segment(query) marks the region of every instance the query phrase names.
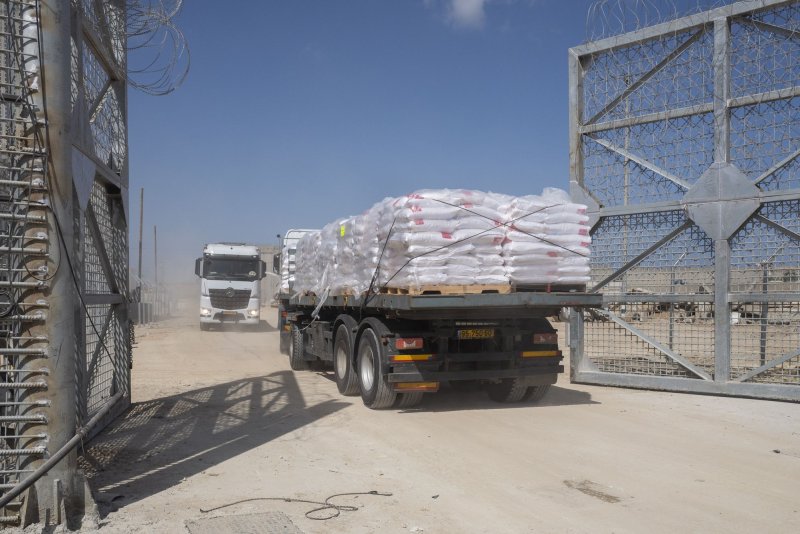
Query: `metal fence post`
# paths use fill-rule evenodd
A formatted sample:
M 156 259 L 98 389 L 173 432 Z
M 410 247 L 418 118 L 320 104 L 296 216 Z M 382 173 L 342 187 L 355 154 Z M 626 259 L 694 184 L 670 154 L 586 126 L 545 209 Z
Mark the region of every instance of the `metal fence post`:
M 71 168 L 70 85 L 71 48 L 70 43 L 70 2 L 66 0 L 42 0 L 41 7 L 43 86 L 41 107 L 46 117 L 48 133 L 50 200 L 52 215 L 48 232 L 54 251 L 58 246 L 61 265 L 51 281 L 46 329 L 50 349 L 49 356 L 48 398 L 51 404 L 47 411 L 48 453 L 52 454 L 64 445 L 73 435 L 77 429 L 76 396 L 78 386 L 76 382 L 78 353 L 75 322 L 77 299 L 74 276 L 80 278 L 77 265 L 66 259 L 75 257 L 73 185 Z M 82 484 L 77 479 L 77 452 L 73 451 L 34 485 L 39 507 L 39 521 L 46 522 L 55 517 L 63 503 L 55 501 L 60 493 L 71 508 L 75 499 L 83 496 Z M 63 493 L 53 491 L 55 479 L 63 483 Z

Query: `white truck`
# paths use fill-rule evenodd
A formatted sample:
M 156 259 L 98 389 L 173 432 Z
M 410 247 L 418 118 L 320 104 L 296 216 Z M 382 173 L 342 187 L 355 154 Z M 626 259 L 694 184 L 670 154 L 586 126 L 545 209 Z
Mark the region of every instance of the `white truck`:
M 273 267 L 274 272 L 280 275 L 280 285 L 279 292 L 276 298 L 279 310 L 278 325 L 280 340 L 280 352 L 287 354 L 290 342 L 291 330 L 287 322 L 287 313 L 288 305 L 292 292 L 296 267 L 295 262 L 297 244 L 302 237 L 309 233 L 319 231 L 312 229 L 288 229 L 282 241 L 280 255 L 275 257 Z
M 205 244 L 202 257 L 195 261 L 195 274 L 201 279 L 200 318 L 200 330 L 207 330 L 213 325 L 221 325 L 227 323 L 235 323 L 256 326 L 260 325 L 261 293 L 261 281 L 266 273 L 266 265 L 261 259 L 259 247 L 242 243 L 223 243 Z

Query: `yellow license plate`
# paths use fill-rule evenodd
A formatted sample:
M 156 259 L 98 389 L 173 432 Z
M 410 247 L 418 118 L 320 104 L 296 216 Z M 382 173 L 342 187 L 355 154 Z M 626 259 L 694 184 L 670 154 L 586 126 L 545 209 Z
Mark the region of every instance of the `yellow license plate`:
M 225 316 L 234 316 L 238 315 L 238 312 L 234 311 L 229 311 L 225 310 L 221 313 Z
M 462 330 L 458 330 L 457 335 L 458 339 L 489 339 L 493 338 L 495 333 L 494 329 L 466 329 Z

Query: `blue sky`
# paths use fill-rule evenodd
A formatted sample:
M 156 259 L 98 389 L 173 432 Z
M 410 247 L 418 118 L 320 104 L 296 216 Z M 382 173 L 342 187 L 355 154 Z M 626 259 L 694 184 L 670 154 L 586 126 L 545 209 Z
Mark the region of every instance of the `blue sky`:
M 568 120 L 567 49 L 587 41 L 587 16 L 592 0 L 305 0 L 230 2 L 198 0 L 186 2 L 177 22 L 190 42 L 192 65 L 187 81 L 171 95 L 155 98 L 130 89 L 129 104 L 131 265 L 137 262 L 139 188 L 145 188 L 145 277 L 152 277 L 152 225 L 158 225 L 160 278 L 188 282 L 203 244 L 221 240 L 271 244 L 290 227 L 319 227 L 338 217 L 359 213 L 384 197 L 404 194 L 420 188 L 472 188 L 520 195 L 540 193 L 543 187 L 568 185 Z

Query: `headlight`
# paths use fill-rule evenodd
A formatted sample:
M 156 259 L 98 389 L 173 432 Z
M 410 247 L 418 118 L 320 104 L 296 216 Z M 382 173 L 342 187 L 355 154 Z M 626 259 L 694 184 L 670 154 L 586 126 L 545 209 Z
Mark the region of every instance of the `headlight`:
M 259 313 L 259 311 L 257 310 L 250 310 L 249 309 L 248 314 L 250 317 L 257 317 Z
M 205 308 L 201 308 L 200 311 L 200 315 L 203 316 L 210 316 L 211 314 L 211 309 Z

